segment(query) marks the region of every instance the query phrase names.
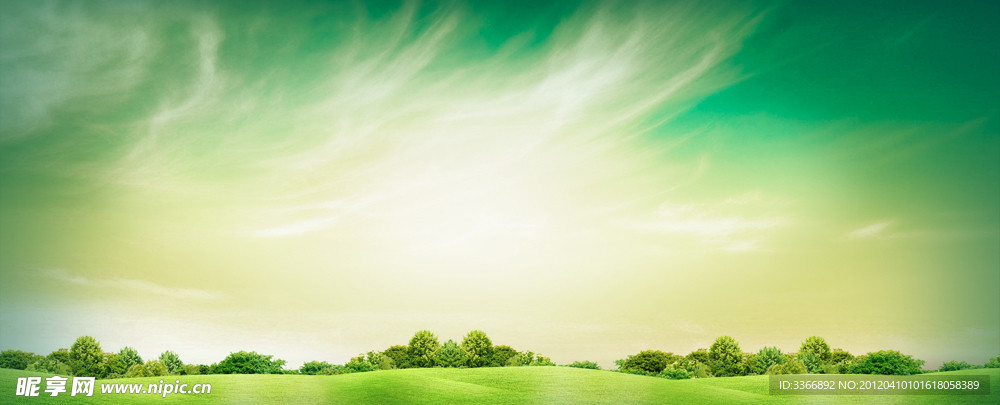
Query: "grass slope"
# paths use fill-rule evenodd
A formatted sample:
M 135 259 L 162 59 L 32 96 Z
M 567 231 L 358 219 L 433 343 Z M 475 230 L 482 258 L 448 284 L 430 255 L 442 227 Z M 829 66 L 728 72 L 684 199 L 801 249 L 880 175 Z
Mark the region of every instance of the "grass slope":
M 448 369 L 409 369 L 331 376 L 267 375 L 234 375 L 170 376 L 166 381 L 181 380 L 182 384 L 209 383 L 213 385 L 211 394 L 201 395 L 172 394 L 163 399 L 160 395 L 99 394 L 99 390 L 90 398 L 71 397 L 65 393 L 53 398 L 43 396 L 30 398 L 13 396 L 17 377 L 48 375 L 17 370 L 0 369 L 0 403 L 71 403 L 96 404 L 141 403 L 172 404 L 270 404 L 303 403 L 360 404 L 995 404 L 1000 403 L 1000 369 L 954 371 L 947 374 L 989 374 L 991 379 L 991 394 L 987 396 L 769 396 L 766 376 L 699 379 L 678 381 L 601 371 L 559 367 L 519 367 L 515 368 Z M 134 379 L 100 380 L 96 383 L 157 383 L 161 378 L 138 378 Z

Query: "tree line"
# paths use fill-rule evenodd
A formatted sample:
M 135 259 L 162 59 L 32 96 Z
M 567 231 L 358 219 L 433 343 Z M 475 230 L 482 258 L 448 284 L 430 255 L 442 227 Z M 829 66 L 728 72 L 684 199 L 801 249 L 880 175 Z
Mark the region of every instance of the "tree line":
M 925 362 L 895 350 L 882 350 L 857 356 L 838 348 L 831 349 L 823 337 L 811 336 L 804 340 L 797 352 L 784 353 L 776 347 L 765 347 L 756 352 L 744 352 L 737 341 L 729 336 L 721 336 L 707 349 L 698 349 L 684 356 L 658 350 L 646 350 L 616 361 L 619 372 L 657 376 L 667 378 L 678 379 L 775 374 L 856 374 L 909 375 L 935 371 L 950 371 L 974 368 L 1000 368 L 1000 356 L 996 356 L 981 366 L 955 361 L 945 363 L 937 370 L 925 370 L 921 368 Z
M 394 345 L 382 351 L 370 351 L 354 357 L 342 365 L 321 361 L 309 361 L 297 369 L 284 369 L 286 361 L 252 351 L 233 352 L 220 362 L 209 365 L 183 363 L 177 353 L 167 350 L 155 359 L 144 361 L 135 348 L 126 346 L 117 352 L 104 352 L 99 342 L 91 336 L 80 336 L 69 349 L 61 348 L 45 356 L 18 350 L 0 351 L 0 368 L 17 369 L 44 372 L 59 375 L 90 376 L 101 378 L 145 377 L 173 375 L 216 374 L 291 374 L 328 375 L 393 369 L 439 367 L 463 368 L 525 366 L 556 366 L 550 358 L 528 351 L 518 351 L 506 345 L 494 345 L 485 332 L 478 330 L 471 331 L 459 342 L 449 340 L 443 343 L 431 331 L 423 330 L 415 333 L 407 345 Z M 647 375 L 676 379 L 772 374 L 804 374 L 808 373 L 905 375 L 922 373 L 923 361 L 893 350 L 886 350 L 855 356 L 842 349 L 831 349 L 823 338 L 816 336 L 808 337 L 802 344 L 798 352 L 786 353 L 775 347 L 765 347 L 754 353 L 743 352 L 737 341 L 730 336 L 721 336 L 707 349 L 699 349 L 684 356 L 658 350 L 646 350 L 616 361 L 618 372 Z M 981 366 L 955 361 L 944 363 L 939 370 L 946 371 L 983 367 L 1000 369 L 1000 355 Z M 565 366 L 600 370 L 600 366 L 590 361 L 576 361 Z

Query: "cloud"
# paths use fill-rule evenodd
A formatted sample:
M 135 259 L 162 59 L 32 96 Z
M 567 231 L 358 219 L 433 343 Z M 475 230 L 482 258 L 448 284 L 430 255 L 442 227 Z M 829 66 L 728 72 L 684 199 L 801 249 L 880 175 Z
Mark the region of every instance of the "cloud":
M 142 280 L 121 278 L 101 279 L 90 278 L 73 274 L 67 271 L 58 269 L 51 269 L 41 272 L 45 277 L 76 285 L 104 289 L 108 289 L 131 293 L 152 294 L 175 299 L 190 299 L 200 301 L 215 301 L 225 299 L 226 295 L 206 290 L 168 287 L 148 281 Z

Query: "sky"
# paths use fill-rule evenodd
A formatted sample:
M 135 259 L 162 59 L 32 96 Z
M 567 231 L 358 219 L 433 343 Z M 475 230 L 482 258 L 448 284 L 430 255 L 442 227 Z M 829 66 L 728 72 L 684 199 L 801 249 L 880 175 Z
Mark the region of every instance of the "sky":
M 0 348 L 47 353 L 88 334 L 97 338 L 108 352 L 132 345 L 147 360 L 172 349 L 187 363 L 211 364 L 240 349 L 272 354 L 294 367 L 314 359 L 342 364 L 356 354 L 404 343 L 419 329 L 458 341 L 470 330 L 483 329 L 496 343 L 541 353 L 561 364 L 587 359 L 612 368 L 615 360 L 648 348 L 686 354 L 727 334 L 749 352 L 771 345 L 793 353 L 806 337 L 816 335 L 855 354 L 895 348 L 935 366 L 954 359 L 979 364 L 1000 353 L 1000 75 L 1000 5 L 995 2 L 613 2 L 439 2 L 4 2 L 0 7 Z

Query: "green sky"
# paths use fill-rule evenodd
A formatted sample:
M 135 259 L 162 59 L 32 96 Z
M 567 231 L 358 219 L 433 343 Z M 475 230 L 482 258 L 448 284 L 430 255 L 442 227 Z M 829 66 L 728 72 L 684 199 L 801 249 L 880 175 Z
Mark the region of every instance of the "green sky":
M 811 334 L 857 354 L 892 347 L 936 365 L 952 359 L 980 363 L 1000 352 L 1000 77 L 1000 5 L 995 2 L 650 2 L 460 3 L 330 2 L 266 3 L 5 2 L 0 16 L 0 347 L 46 353 L 90 333 L 110 351 L 130 344 L 148 358 L 170 348 L 188 363 L 212 363 L 241 348 L 273 354 L 294 366 L 313 359 L 341 363 L 360 352 L 405 343 L 415 331 L 428 328 L 447 340 L 481 328 L 497 343 L 544 353 L 559 363 L 591 359 L 604 365 L 649 347 L 681 353 L 708 346 L 718 335 L 733 335 L 748 352 L 770 344 L 792 352 Z

